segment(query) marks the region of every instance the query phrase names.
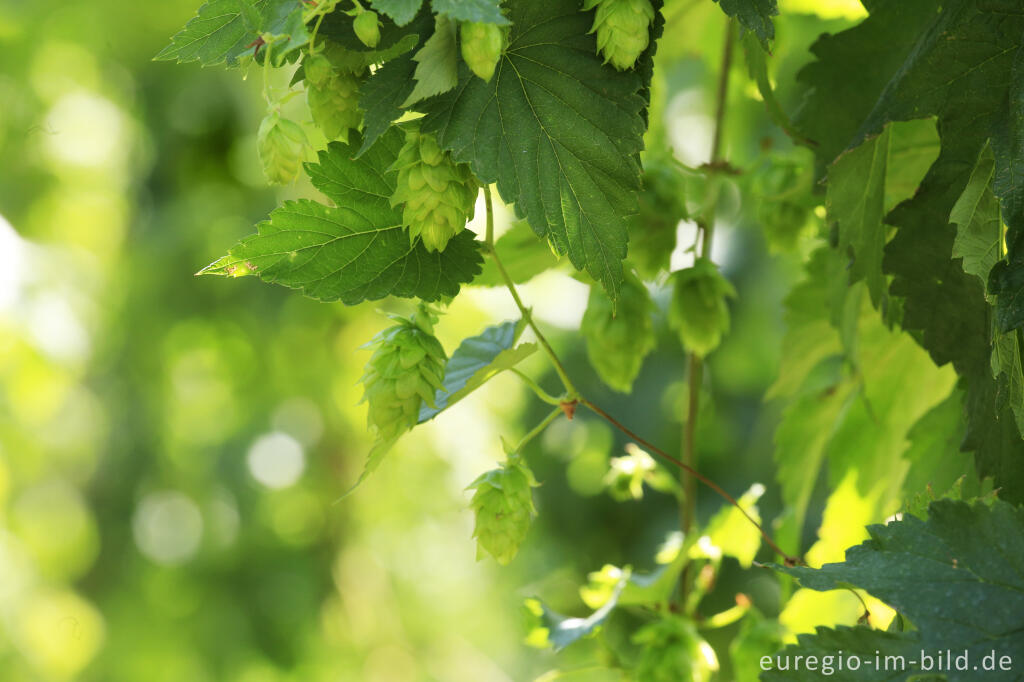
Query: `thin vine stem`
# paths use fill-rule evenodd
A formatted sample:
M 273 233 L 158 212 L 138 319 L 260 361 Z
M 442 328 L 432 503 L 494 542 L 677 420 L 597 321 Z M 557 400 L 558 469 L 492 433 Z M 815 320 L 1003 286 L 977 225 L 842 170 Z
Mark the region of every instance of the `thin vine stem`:
M 564 414 L 562 407 L 557 407 L 552 411 L 535 427 L 522 438 L 516 445 L 513 451 L 519 453 L 523 447 L 538 436 L 556 419 Z
M 565 402 L 565 400 L 551 395 L 542 388 L 530 377 L 516 368 L 510 368 L 509 371 L 518 376 L 537 396 L 542 401 L 549 404 L 558 406 Z
M 493 205 L 489 186 L 484 185 L 484 192 L 486 211 L 486 248 L 492 259 L 523 318 L 533 331 L 538 341 L 551 361 L 568 394 L 568 403 L 577 398 L 579 394 L 554 350 L 533 320 L 531 311 L 525 305 L 520 297 L 513 281 L 507 272 L 494 246 L 494 230 Z
M 696 434 L 700 409 L 700 393 L 703 382 L 704 362 L 700 355 L 690 352 L 688 360 L 688 397 L 687 412 L 683 427 L 682 467 L 680 474 L 683 493 L 679 506 L 681 528 L 684 534 L 689 533 L 696 522 L 697 494 L 697 465 Z M 735 35 L 735 25 L 731 18 L 726 23 L 717 89 L 713 134 L 708 169 L 715 169 L 720 166 L 725 117 L 728 103 L 728 95 Z M 698 223 L 701 242 L 700 258 L 711 260 L 716 206 L 718 201 L 718 191 L 716 178 L 711 178 L 709 185 L 714 197 L 704 206 L 708 212 Z M 685 596 L 689 580 L 689 570 L 684 570 L 680 576 L 680 593 Z
M 783 557 L 787 565 L 796 565 L 804 563 L 798 558 L 791 556 L 780 548 L 757 520 L 752 517 L 738 502 L 735 498 L 724 490 L 715 482 L 640 436 L 586 398 L 581 397 L 579 402 L 604 419 L 645 448 L 688 473 L 713 491 L 739 510 L 743 515 L 761 534 L 765 542 L 779 555 Z
M 576 404 L 582 404 L 620 430 L 639 444 L 688 473 L 694 478 L 710 488 L 738 510 L 760 533 L 768 545 L 779 555 L 783 557 L 787 565 L 796 565 L 802 563 L 799 558 L 792 557 L 782 550 L 756 520 L 728 493 L 716 483 L 699 472 L 641 437 L 583 396 L 577 391 L 560 360 L 532 318 L 530 312 L 521 299 L 512 280 L 501 261 L 494 244 L 493 204 L 489 188 L 484 186 L 486 217 L 485 250 L 493 260 L 505 284 L 522 315 L 535 334 L 567 391 L 567 395 L 549 415 L 517 444 L 516 450 L 534 438 L 560 415 L 565 414 L 569 419 Z

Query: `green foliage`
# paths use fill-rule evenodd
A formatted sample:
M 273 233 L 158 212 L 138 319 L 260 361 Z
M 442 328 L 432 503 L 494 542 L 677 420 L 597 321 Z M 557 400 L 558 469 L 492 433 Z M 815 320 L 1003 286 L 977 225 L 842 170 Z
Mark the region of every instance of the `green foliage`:
M 654 10 L 649 0 L 585 0 L 583 7 L 585 11 L 596 9 L 591 32 L 596 32 L 597 46 L 605 58 L 605 63 L 611 63 L 617 70 L 624 71 L 633 68 L 640 56 L 647 48 L 650 38 L 650 27 L 654 19 Z
M 653 350 L 655 343 L 653 317 L 654 305 L 646 288 L 636 276 L 627 272 L 618 299 L 614 302 L 598 287 L 592 287 L 580 329 L 586 342 L 588 358 L 592 366 L 604 382 L 615 390 L 625 393 L 630 392 L 634 381 L 639 373 L 645 357 Z
M 460 41 L 462 57 L 473 73 L 485 81 L 490 81 L 493 75 L 504 48 L 504 31 L 496 24 L 477 22 L 463 22 L 460 26 Z
M 391 207 L 389 197 L 394 191 L 397 172 L 392 167 L 396 162 L 403 135 L 397 128 L 384 137 L 367 153 L 355 160 L 351 159 L 358 146 L 333 143 L 319 155 L 319 164 L 308 166 L 312 183 L 338 205 L 332 208 L 309 200 L 289 201 L 271 213 L 270 220 L 259 225 L 257 234 L 242 241 L 222 258 L 203 269 L 202 274 L 237 276 L 255 274 L 263 280 L 303 289 L 305 294 L 321 300 L 340 300 L 349 305 L 393 295 L 419 298 L 428 301 L 457 294 L 460 284 L 469 281 L 479 270 L 480 256 L 473 235 L 464 232 L 453 239 L 443 253 L 430 251 L 418 240 L 411 241 L 398 210 Z
M 454 352 L 445 367 L 443 385 L 437 392 L 433 402 L 420 408 L 419 422 L 427 421 L 469 394 L 500 372 L 513 367 L 536 351 L 537 347 L 534 343 L 517 344 L 526 324 L 521 320 L 517 322 L 507 322 L 487 328 L 479 335 L 465 339 Z
M 361 381 L 364 387 L 364 399 L 368 404 L 368 426 L 378 434 L 379 440 L 392 440 L 414 426 L 418 422 L 421 404 L 426 404 L 436 408 L 434 397 L 436 392 L 444 390 L 443 378 L 447 359 L 443 348 L 433 335 L 432 316 L 427 310 L 422 309 L 410 319 L 395 317 L 396 324 L 380 332 L 368 345 L 374 352 L 366 367 Z
M 413 58 L 417 63 L 415 73 L 416 85 L 401 106 L 406 107 L 423 99 L 451 90 L 458 82 L 456 43 L 456 25 L 445 17 L 439 15 L 436 20 L 434 32 Z
M 470 164 L 477 178 L 486 183 L 495 182 L 502 199 L 515 203 L 518 214 L 525 216 L 539 236 L 548 237 L 558 253 L 567 253 L 573 265 L 590 273 L 601 282 L 613 297 L 618 295 L 628 237 L 621 217 L 635 211 L 639 172 L 636 155 L 642 147 L 643 130 L 641 80 L 634 72 L 610 74 L 597 56 L 589 57 L 594 42 L 586 36 L 587 17 L 576 12 L 575 3 L 568 0 L 540 3 L 513 3 L 508 18 L 513 23 L 507 48 L 490 83 L 465 72 L 456 89 L 425 103 L 424 131 L 436 133 L 442 148 L 451 150 L 455 161 Z M 601 82 L 600 91 L 587 87 L 585 83 Z
M 708 682 L 718 667 L 718 663 L 710 646 L 699 634 L 691 622 L 673 615 L 669 615 L 645 626 L 633 635 L 633 641 L 644 647 L 636 669 L 636 679 L 640 682 L 672 682 L 678 680 L 692 680 L 696 682 Z
M 475 525 L 473 534 L 478 544 L 477 560 L 489 554 L 500 564 L 507 565 L 516 555 L 529 530 L 532 519 L 536 512 L 533 502 L 532 488 L 538 485 L 532 473 L 520 456 L 513 454 L 499 468 L 484 473 L 468 486 L 474 493 L 471 503 L 475 516 Z
M 768 50 L 768 41 L 774 38 L 774 25 L 771 18 L 779 13 L 777 0 L 716 0 L 728 15 L 736 18 L 745 29 L 757 37 L 764 49 Z
M 672 273 L 673 289 L 668 318 L 670 324 L 677 333 L 684 347 L 699 356 L 705 356 L 718 347 L 723 336 L 729 332 L 730 320 L 727 299 L 737 295 L 733 286 L 710 260 L 702 257 L 695 260 L 694 266 Z
M 225 63 L 229 66 L 237 65 L 241 56 L 253 47 L 252 42 L 262 35 L 279 36 L 284 39 L 283 45 L 275 48 L 274 57 L 282 59 L 288 52 L 301 47 L 309 40 L 302 18 L 302 8 L 291 0 L 212 0 L 202 5 L 195 16 L 155 58 L 159 60 L 174 60 L 180 62 L 198 61 L 203 67 Z
M 816 635 L 800 637 L 799 643 L 785 652 L 827 655 L 839 651 L 869 659 L 879 650 L 884 655 L 904 655 L 906 661 L 919 661 L 921 652 L 965 652 L 976 669 L 943 671 L 949 680 L 976 680 L 983 657 L 993 651 L 1017 661 L 1024 652 L 1019 632 L 1024 623 L 1024 587 L 1018 569 L 1024 559 L 1024 516 L 1019 509 L 1001 501 L 990 505 L 941 500 L 931 503 L 927 522 L 909 515 L 899 522 L 869 527 L 871 539 L 847 551 L 845 562 L 814 569 L 798 567 L 778 569 L 797 577 L 803 585 L 819 591 L 848 586 L 861 587 L 897 609 L 915 625 L 915 631 L 890 633 L 862 628 L 820 629 Z M 818 679 L 819 672 L 767 672 L 762 679 Z M 877 679 L 875 670 L 864 667 L 860 672 L 848 671 L 842 679 Z M 908 665 L 906 670 L 893 675 L 891 679 L 910 679 L 921 673 Z M 995 673 L 992 679 L 1012 679 L 1013 673 Z
M 689 217 L 686 203 L 687 193 L 687 179 L 674 160 L 661 157 L 649 152 L 645 159 L 642 178 L 643 186 L 639 199 L 638 213 L 631 227 L 629 251 L 630 261 L 637 266 L 641 275 L 653 279 L 660 271 L 669 269 L 671 253 L 676 244 L 677 223 Z
M 305 133 L 299 125 L 292 120 L 282 117 L 279 111 L 275 110 L 265 116 L 260 125 L 257 135 L 258 152 L 265 176 L 269 182 L 277 184 L 289 184 L 298 177 L 301 162 L 308 144 Z
M 353 23 L 353 29 L 356 35 L 359 39 L 366 47 L 372 48 L 376 48 L 381 38 L 379 17 L 374 11 L 360 11 L 355 17 Z
M 409 236 L 415 242 L 419 238 L 428 252 L 440 252 L 445 250 L 450 240 L 463 230 L 468 219 L 472 218 L 479 187 L 467 165 L 454 162 L 449 154 L 440 148 L 435 137 L 410 126 L 405 132 L 405 141 L 391 169 L 397 172 L 396 186 L 390 200 L 392 206 L 401 206 L 403 210 L 403 223 L 409 228 Z

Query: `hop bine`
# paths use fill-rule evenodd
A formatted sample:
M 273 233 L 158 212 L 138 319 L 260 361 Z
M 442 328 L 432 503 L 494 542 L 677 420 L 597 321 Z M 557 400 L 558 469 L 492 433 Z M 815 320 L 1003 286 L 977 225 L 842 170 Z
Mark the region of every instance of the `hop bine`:
M 394 317 L 397 323 L 379 333 L 366 345 L 375 350 L 364 371 L 362 381 L 364 388 L 363 400 L 369 404 L 368 424 L 382 440 L 393 439 L 415 426 L 422 404 L 435 405 L 436 390 L 444 390 L 443 381 L 447 357 L 439 341 L 434 337 L 431 315 L 428 310 L 422 309 L 410 318 Z
M 435 137 L 411 127 L 407 129 L 405 142 L 392 168 L 398 171 L 397 186 L 391 198 L 391 206 L 403 205 L 403 223 L 408 226 L 411 239 L 421 238 L 424 246 L 428 251 L 443 251 L 451 238 L 463 230 L 467 221 L 472 218 L 478 187 L 477 183 L 468 165 L 455 163 L 449 153 L 441 150 Z
M 604 56 L 606 63 L 610 62 L 617 70 L 624 71 L 633 67 L 639 57 L 647 47 L 650 41 L 649 28 L 654 19 L 654 10 L 649 0 L 585 0 L 583 11 L 597 9 L 591 32 L 596 32 L 598 48 Z

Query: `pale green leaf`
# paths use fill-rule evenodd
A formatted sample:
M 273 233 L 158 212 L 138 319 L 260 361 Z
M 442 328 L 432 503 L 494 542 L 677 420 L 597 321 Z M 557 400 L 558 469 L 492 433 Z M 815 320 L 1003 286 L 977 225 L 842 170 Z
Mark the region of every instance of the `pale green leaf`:
M 439 15 L 436 19 L 434 32 L 426 41 L 423 46 L 413 57 L 417 64 L 414 75 L 416 84 L 412 92 L 400 106 L 405 108 L 420 100 L 446 92 L 455 87 L 458 81 L 458 50 L 456 44 L 457 25 L 446 17 Z
M 984 286 L 987 282 L 989 273 L 1000 256 L 1000 242 L 1002 238 L 1002 229 L 999 205 L 991 186 L 995 165 L 995 161 L 990 145 L 986 144 L 972 172 L 963 193 L 954 205 L 949 217 L 950 222 L 957 225 L 957 233 L 953 246 L 952 254 L 954 258 L 963 258 L 963 271 L 978 277 Z
M 403 26 L 412 21 L 419 11 L 422 4 L 422 0 L 371 0 L 370 3 L 373 9 L 389 17 L 399 26 Z
M 516 344 L 525 326 L 525 322 L 521 320 L 515 322 L 510 321 L 486 328 L 480 335 L 465 339 L 452 354 L 446 366 L 443 391 L 439 390 L 435 398 L 435 407 L 425 405 L 420 409 L 419 422 L 428 421 L 478 388 L 498 373 L 511 368 L 536 351 L 537 345 L 532 343 Z

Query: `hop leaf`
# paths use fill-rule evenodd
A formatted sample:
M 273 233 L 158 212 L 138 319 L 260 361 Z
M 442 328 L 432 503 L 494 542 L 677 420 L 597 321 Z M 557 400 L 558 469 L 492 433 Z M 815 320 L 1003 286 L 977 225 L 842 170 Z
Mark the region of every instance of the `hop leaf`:
M 258 130 L 257 139 L 258 154 L 268 181 L 277 184 L 288 184 L 297 177 L 304 152 L 308 144 L 303 130 L 297 123 L 281 116 L 278 111 L 272 111 L 264 117 Z
M 467 489 L 476 489 L 470 504 L 475 514 L 475 527 L 473 535 L 478 541 L 478 560 L 488 553 L 500 564 L 507 565 L 514 558 L 529 529 L 531 521 L 536 512 L 533 502 L 531 488 L 538 485 L 532 473 L 520 456 L 512 455 L 500 468 L 489 471 L 477 478 Z
M 473 73 L 485 81 L 489 81 L 493 75 L 505 46 L 505 37 L 503 29 L 494 24 L 477 22 L 463 22 L 460 27 L 461 51 L 464 60 Z
M 395 317 L 397 324 L 380 332 L 367 346 L 376 350 L 365 368 L 362 380 L 364 387 L 364 401 L 369 403 L 368 424 L 376 432 L 381 441 L 396 438 L 417 423 L 420 408 L 423 403 L 434 406 L 435 392 L 443 389 L 443 381 L 447 357 L 441 345 L 433 334 L 431 315 L 427 310 L 422 309 L 410 319 Z
M 323 132 L 328 140 L 340 140 L 347 143 L 348 132 L 358 128 L 362 121 L 362 112 L 357 104 L 361 69 L 353 70 L 345 68 L 337 68 L 322 52 L 305 58 L 303 64 L 307 93 L 307 102 L 314 121 Z
M 639 629 L 633 637 L 633 642 L 644 646 L 635 670 L 637 682 L 676 682 L 680 680 L 690 680 L 694 682 L 708 682 L 719 666 L 713 649 L 698 633 L 692 623 L 676 616 L 668 616 Z
M 698 258 L 693 266 L 673 273 L 673 293 L 668 312 L 668 320 L 671 327 L 677 331 L 684 346 L 699 356 L 705 356 L 715 349 L 729 329 L 730 319 L 726 298 L 736 297 L 736 290 L 721 274 L 713 263 L 705 258 Z
M 592 286 L 586 311 L 582 319 L 581 330 L 585 339 L 587 352 L 590 363 L 604 382 L 617 391 L 628 393 L 641 368 L 645 357 L 656 346 L 652 316 L 654 305 L 646 289 L 636 276 L 627 271 L 623 283 L 618 301 L 614 304 L 599 286 Z
M 365 10 L 358 13 L 353 22 L 353 29 L 356 35 L 363 44 L 370 48 L 375 48 L 379 42 L 381 37 L 380 32 L 380 26 L 378 15 L 373 10 Z
M 631 69 L 649 44 L 650 37 L 649 30 L 655 15 L 654 10 L 649 0 L 586 0 L 583 10 L 597 9 L 591 32 L 597 32 L 597 44 L 607 63 L 609 62 L 620 71 Z
M 392 168 L 398 171 L 397 186 L 391 198 L 392 207 L 404 203 L 403 220 L 408 227 L 411 239 L 421 238 L 424 246 L 428 251 L 443 251 L 451 238 L 463 230 L 467 221 L 472 218 L 478 185 L 468 165 L 455 163 L 448 152 L 441 150 L 434 135 L 420 132 L 417 128 L 408 128 L 406 134 L 406 140 Z

